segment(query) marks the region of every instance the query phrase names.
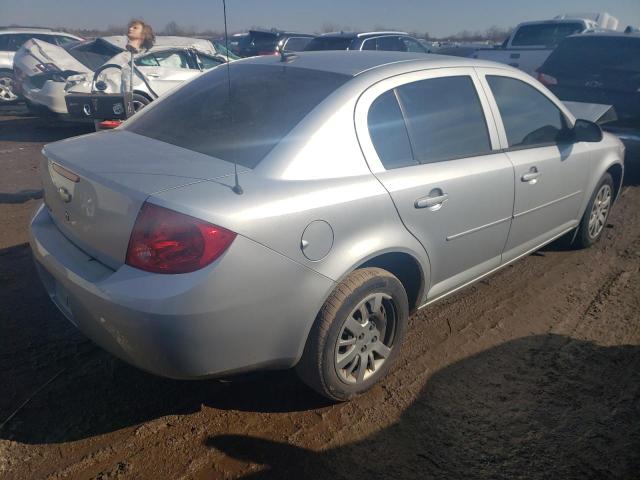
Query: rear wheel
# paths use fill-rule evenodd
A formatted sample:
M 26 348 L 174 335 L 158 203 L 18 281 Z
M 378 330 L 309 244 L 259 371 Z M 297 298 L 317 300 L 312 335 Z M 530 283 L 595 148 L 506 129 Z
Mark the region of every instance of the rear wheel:
M 405 333 L 408 317 L 408 302 L 406 293 L 400 281 L 393 274 L 378 268 L 367 268 L 354 271 L 336 287 L 325 303 L 317 317 L 308 338 L 302 358 L 296 368 L 301 379 L 320 394 L 333 400 L 344 401 L 367 390 L 385 376 L 397 358 Z
M 590 201 L 581 220 L 574 244 L 575 248 L 587 248 L 594 244 L 601 236 L 607 224 L 608 217 L 612 206 L 614 193 L 613 180 L 610 174 L 606 173 L 599 182 L 591 197 Z
M 15 102 L 18 98 L 17 94 L 14 91 L 14 77 L 13 73 L 9 70 L 0 70 L 0 104 Z

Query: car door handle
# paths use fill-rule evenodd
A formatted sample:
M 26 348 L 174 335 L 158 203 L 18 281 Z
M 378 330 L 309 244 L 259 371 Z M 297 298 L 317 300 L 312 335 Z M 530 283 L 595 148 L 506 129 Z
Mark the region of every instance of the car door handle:
M 521 177 L 521 181 L 524 182 L 528 182 L 535 183 L 535 181 L 540 175 L 536 167 L 532 167 L 529 171 L 528 173 L 522 175 Z
M 426 208 L 430 208 L 440 206 L 448 199 L 448 193 L 442 193 L 439 195 L 422 197 L 416 200 L 414 205 L 416 209 Z
M 149 77 L 155 78 L 159 78 L 160 76 L 160 74 L 156 73 L 147 73 L 146 75 Z

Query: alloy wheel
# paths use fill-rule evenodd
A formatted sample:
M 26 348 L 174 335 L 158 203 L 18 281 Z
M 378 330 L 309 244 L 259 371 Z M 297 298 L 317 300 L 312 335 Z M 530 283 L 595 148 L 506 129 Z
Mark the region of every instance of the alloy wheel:
M 377 372 L 390 356 L 394 344 L 397 313 L 391 296 L 381 293 L 375 293 L 368 296 L 358 304 L 345 321 L 337 340 L 335 350 L 335 366 L 338 376 L 344 383 L 357 384 L 364 382 Z
M 0 76 L 0 103 L 5 102 L 10 102 L 15 101 L 18 97 L 13 91 L 13 79 L 9 76 Z
M 591 211 L 588 224 L 588 233 L 590 238 L 594 239 L 598 237 L 606 224 L 607 219 L 611 204 L 612 192 L 610 185 L 604 183 L 599 190 L 594 200 Z

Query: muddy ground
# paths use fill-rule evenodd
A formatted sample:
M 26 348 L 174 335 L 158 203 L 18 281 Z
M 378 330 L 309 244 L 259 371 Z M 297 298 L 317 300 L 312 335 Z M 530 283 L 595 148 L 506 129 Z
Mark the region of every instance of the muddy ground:
M 411 318 L 409 333 L 399 365 L 377 388 L 350 403 L 331 405 L 298 382 L 291 372 L 260 373 L 223 381 L 178 382 L 152 376 L 118 361 L 85 339 L 50 303 L 36 276 L 27 242 L 27 221 L 41 199 L 37 167 L 42 144 L 86 131 L 81 128 L 53 125 L 28 117 L 20 107 L 0 110 L 0 449 L 0 479 L 225 478 L 353 478 L 631 479 L 640 477 L 640 189 L 637 179 L 629 178 L 602 240 L 589 251 L 567 251 L 554 244 L 443 302 L 421 310 Z

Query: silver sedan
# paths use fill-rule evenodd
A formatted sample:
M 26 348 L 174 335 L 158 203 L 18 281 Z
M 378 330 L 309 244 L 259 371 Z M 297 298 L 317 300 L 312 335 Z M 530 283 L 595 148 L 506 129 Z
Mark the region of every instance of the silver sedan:
M 533 78 L 508 66 L 463 58 L 399 53 L 346 51 L 252 58 L 213 69 L 154 104 L 116 130 L 61 141 L 45 146 L 41 168 L 46 199 L 31 223 L 31 243 L 42 280 L 53 301 L 71 322 L 103 348 L 140 368 L 172 378 L 203 378 L 247 370 L 295 367 L 306 383 L 330 399 L 345 400 L 366 390 L 382 378 L 397 359 L 410 313 L 458 290 L 564 235 L 575 247 L 587 247 L 599 239 L 623 180 L 623 145 L 591 122 L 575 119 L 562 103 Z

